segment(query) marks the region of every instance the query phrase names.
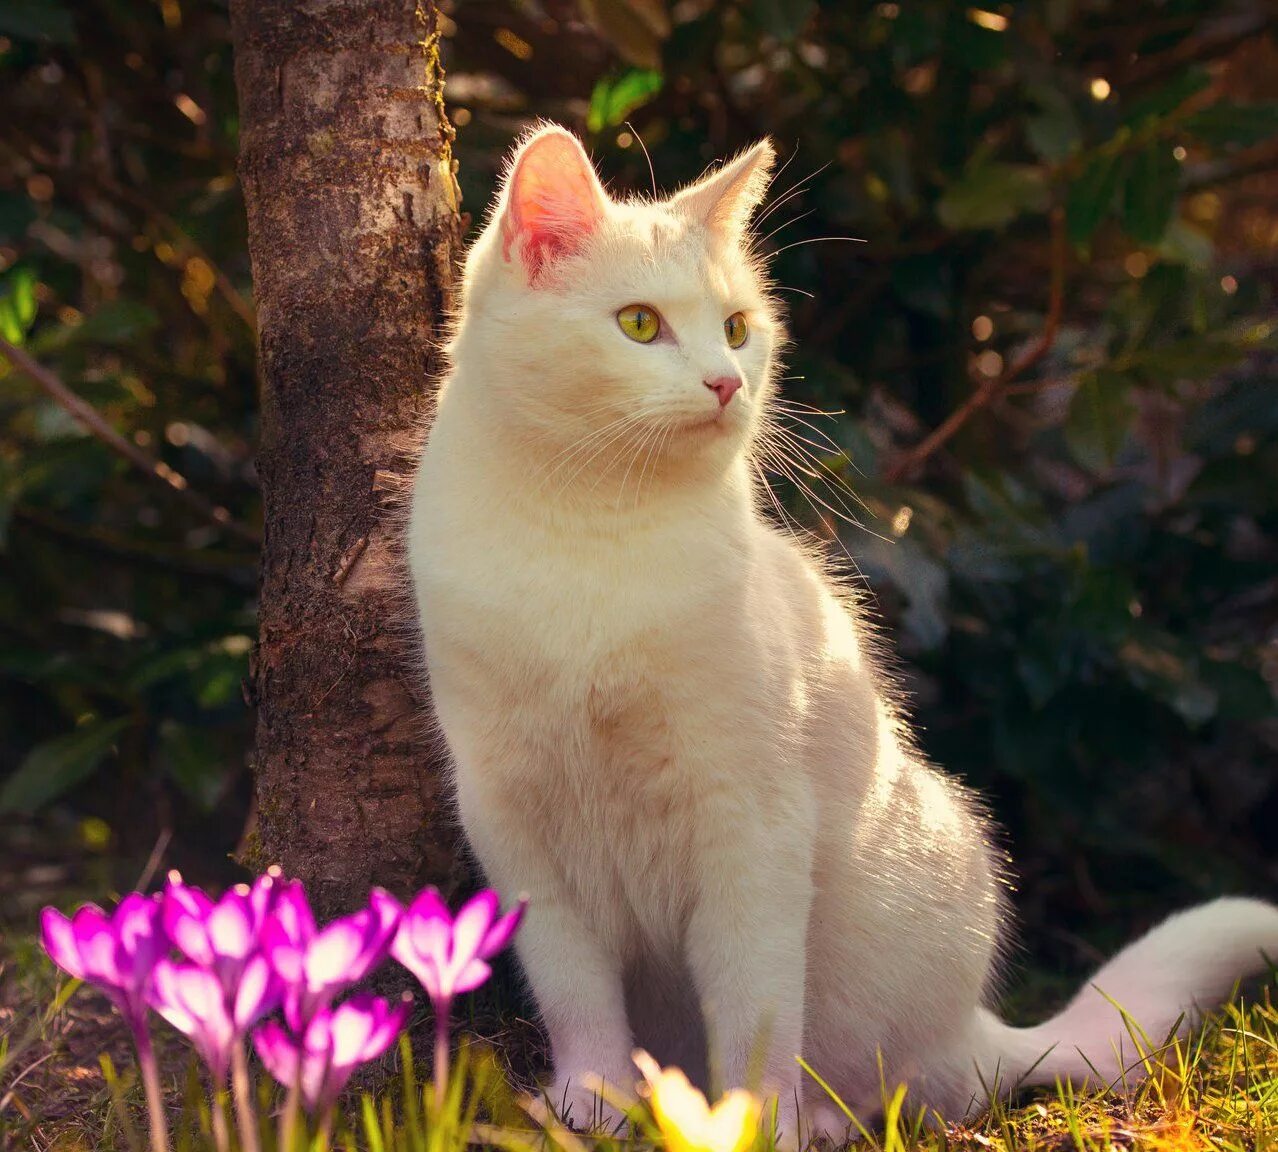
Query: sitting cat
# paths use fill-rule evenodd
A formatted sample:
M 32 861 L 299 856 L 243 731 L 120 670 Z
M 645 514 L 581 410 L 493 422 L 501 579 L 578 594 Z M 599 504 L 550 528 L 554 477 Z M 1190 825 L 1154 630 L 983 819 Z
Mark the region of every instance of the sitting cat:
M 1224 899 L 1169 919 L 1104 967 L 1061 1014 L 1037 1028 L 1010 1028 L 988 1008 L 1008 912 L 990 824 L 978 800 L 919 755 L 855 595 L 761 511 L 766 496 L 753 456 L 768 424 L 785 330 L 760 257 L 752 251 L 749 221 L 767 186 L 774 150 L 763 141 L 667 200 L 610 199 L 573 135 L 547 124 L 520 141 L 486 227 L 469 252 L 436 415 L 420 462 L 409 527 L 409 554 L 435 708 L 451 754 L 463 828 L 493 884 L 532 897 L 518 949 L 553 1047 L 554 1098 L 583 1122 L 596 1110 L 589 1073 L 629 1090 L 636 1043 L 704 1075 L 707 1036 L 722 1087 L 745 1084 L 755 1050 L 784 1135 L 843 1131 L 794 1060 L 800 1052 L 855 1109 L 873 1110 L 882 1083 L 909 1082 L 913 1099 L 957 1118 L 984 1099 L 987 1086 L 1116 1076 L 1138 1056 L 1114 1000 L 1158 1043 L 1182 1014 L 1216 1001 L 1278 949 L 1278 909 L 1254 900 Z

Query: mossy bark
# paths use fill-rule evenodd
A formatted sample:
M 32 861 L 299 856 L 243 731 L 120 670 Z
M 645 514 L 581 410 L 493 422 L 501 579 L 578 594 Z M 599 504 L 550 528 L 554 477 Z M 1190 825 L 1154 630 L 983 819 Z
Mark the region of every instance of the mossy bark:
M 426 882 L 449 884 L 455 867 L 455 840 L 437 750 L 426 742 L 421 674 L 413 655 L 395 508 L 426 413 L 434 358 L 461 240 L 458 198 L 435 44 L 435 7 L 410 0 L 231 0 L 241 123 L 240 161 L 260 336 L 262 420 L 259 466 L 267 529 L 260 586 L 260 633 L 251 688 L 259 708 L 254 756 L 258 810 L 253 864 L 277 863 L 307 882 L 317 906 L 328 913 L 356 905 L 375 882 L 402 894 Z

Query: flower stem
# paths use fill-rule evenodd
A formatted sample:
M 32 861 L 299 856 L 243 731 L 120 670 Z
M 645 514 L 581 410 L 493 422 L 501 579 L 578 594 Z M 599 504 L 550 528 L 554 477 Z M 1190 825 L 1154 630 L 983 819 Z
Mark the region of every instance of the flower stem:
M 449 1045 L 450 999 L 442 999 L 436 1002 L 433 1071 L 437 1120 L 441 1119 L 446 1095 L 449 1065 Z
M 330 1105 L 324 1113 L 317 1132 L 316 1141 L 320 1152 L 328 1152 L 334 1123 L 335 1105 Z
M 293 1152 L 295 1146 L 297 1125 L 300 1109 L 300 1070 L 299 1076 L 289 1088 L 284 1109 L 280 1117 L 279 1128 L 279 1152 Z
M 168 1131 L 158 1067 L 149 1033 L 144 1020 L 133 1030 L 138 1057 L 138 1062 L 147 1101 L 150 1125 L 150 1140 L 152 1152 L 168 1152 Z
M 254 1109 L 246 1054 L 243 1044 L 235 1044 L 232 1050 L 232 1084 L 241 1152 L 260 1152 L 260 1145 L 256 1113 Z
M 214 1080 L 210 1097 L 210 1113 L 215 1146 L 218 1152 L 230 1152 L 230 1142 L 226 1111 L 227 1097 L 225 1082 Z

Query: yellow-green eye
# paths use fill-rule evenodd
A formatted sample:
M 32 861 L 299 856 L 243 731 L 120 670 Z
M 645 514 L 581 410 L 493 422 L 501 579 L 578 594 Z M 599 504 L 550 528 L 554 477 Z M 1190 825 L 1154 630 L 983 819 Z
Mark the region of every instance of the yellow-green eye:
M 731 348 L 738 349 L 744 345 L 748 337 L 748 328 L 745 315 L 738 311 L 724 321 L 724 329 L 727 342 Z
M 622 331 L 634 341 L 646 344 L 652 342 L 660 332 L 661 324 L 660 317 L 654 309 L 646 305 L 636 304 L 621 309 L 617 314 L 617 322 Z

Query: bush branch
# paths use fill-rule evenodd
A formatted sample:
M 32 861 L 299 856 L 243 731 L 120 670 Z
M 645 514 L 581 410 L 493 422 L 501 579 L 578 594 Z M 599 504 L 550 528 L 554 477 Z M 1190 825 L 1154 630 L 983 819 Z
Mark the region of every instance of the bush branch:
M 138 470 L 160 484 L 200 517 L 211 521 L 237 537 L 260 545 L 260 537 L 253 529 L 233 519 L 228 509 L 212 502 L 193 490 L 183 476 L 124 437 L 94 408 L 75 393 L 56 375 L 38 362 L 22 349 L 0 336 L 0 351 L 15 369 L 29 376 L 57 403 L 99 440 L 124 458 Z
M 1063 310 L 1066 251 L 1064 211 L 1058 206 L 1051 212 L 1051 267 L 1048 311 L 1038 339 L 999 375 L 987 379 L 970 395 L 966 401 L 921 441 L 903 453 L 885 469 L 885 478 L 895 484 L 921 464 L 953 438 L 974 415 L 1003 396 L 1014 382 L 1039 363 L 1053 347 L 1058 333 Z

